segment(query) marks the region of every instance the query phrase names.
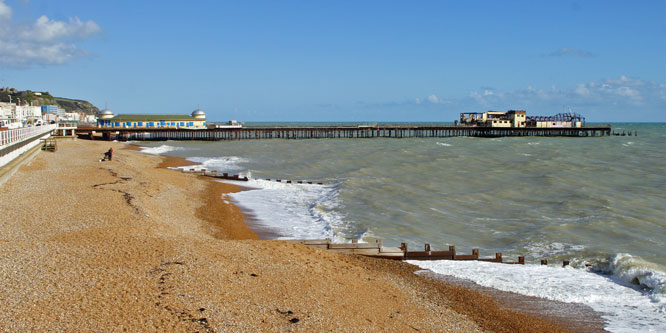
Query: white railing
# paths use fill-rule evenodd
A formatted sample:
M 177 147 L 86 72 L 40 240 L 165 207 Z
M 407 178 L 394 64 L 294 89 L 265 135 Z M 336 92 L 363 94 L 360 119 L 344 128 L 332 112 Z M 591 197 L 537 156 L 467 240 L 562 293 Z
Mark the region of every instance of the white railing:
M 25 139 L 40 135 L 56 129 L 56 124 L 49 124 L 47 125 L 29 127 L 16 129 L 6 130 L 0 130 L 0 147 L 24 140 Z

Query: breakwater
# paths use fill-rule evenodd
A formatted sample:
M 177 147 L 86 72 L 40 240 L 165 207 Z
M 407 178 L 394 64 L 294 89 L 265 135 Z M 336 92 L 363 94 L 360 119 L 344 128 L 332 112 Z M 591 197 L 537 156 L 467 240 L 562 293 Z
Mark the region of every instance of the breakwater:
M 143 129 L 128 128 L 120 129 L 111 129 L 91 127 L 78 127 L 77 134 L 82 138 L 130 141 L 198 140 L 205 141 L 233 140 L 270 139 L 312 139 L 335 138 L 432 138 L 455 137 L 585 137 L 608 136 L 612 134 L 610 125 L 575 128 L 502 128 L 480 127 L 442 126 L 428 126 L 410 125 L 408 126 L 336 126 L 318 127 L 256 127 L 234 128 L 220 128 L 200 130 L 180 129 L 159 129 L 155 128 Z

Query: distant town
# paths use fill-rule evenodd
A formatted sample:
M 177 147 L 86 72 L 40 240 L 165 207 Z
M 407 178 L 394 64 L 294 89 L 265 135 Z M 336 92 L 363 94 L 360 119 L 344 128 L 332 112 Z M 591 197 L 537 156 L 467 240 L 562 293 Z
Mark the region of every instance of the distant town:
M 0 128 L 9 129 L 14 129 L 26 127 L 39 126 L 45 124 L 54 124 L 62 121 L 91 124 L 96 124 L 97 117 L 94 113 L 95 110 L 89 109 L 84 112 L 80 110 L 72 110 L 68 111 L 59 105 L 56 98 L 45 92 L 21 91 L 11 88 L 2 88 L 0 91 L 1 100 L 0 101 Z M 74 104 L 85 104 L 93 107 L 90 103 L 83 101 L 63 99 L 58 100 Z

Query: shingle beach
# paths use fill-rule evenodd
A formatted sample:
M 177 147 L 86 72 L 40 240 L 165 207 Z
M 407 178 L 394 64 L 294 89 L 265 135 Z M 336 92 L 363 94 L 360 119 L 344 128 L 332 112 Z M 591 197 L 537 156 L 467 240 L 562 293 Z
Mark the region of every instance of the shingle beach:
M 236 186 L 164 168 L 179 163 L 178 159 L 141 154 L 120 143 L 78 140 L 58 140 L 58 150 L 54 153 L 41 152 L 29 163 L 21 167 L 0 189 L 0 297 L 3 307 L 0 316 L 0 331 L 160 331 L 197 332 L 230 331 L 452 331 L 463 332 L 486 331 L 564 331 L 547 320 L 504 309 L 489 297 L 478 292 L 415 274 L 416 267 L 400 262 L 336 254 L 290 242 L 261 240 L 243 221 L 243 212 L 223 198 L 225 193 L 242 190 Z M 115 152 L 112 161 L 100 162 L 102 155 L 111 146 Z

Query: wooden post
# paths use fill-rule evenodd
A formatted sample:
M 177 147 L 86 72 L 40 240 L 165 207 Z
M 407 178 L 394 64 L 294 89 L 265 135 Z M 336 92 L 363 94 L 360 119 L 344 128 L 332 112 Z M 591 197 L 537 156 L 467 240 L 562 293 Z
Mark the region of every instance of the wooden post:
M 541 261 L 541 265 L 547 265 L 547 260 L 543 259 Z
M 525 260 L 524 256 L 519 256 L 518 259 L 518 263 L 523 265 L 525 264 Z
M 357 244 L 358 242 L 358 240 L 356 239 L 352 239 L 352 244 Z
M 472 251 L 472 255 L 477 257 L 478 259 L 479 251 L 478 249 L 473 249 Z
M 453 255 L 455 255 L 455 246 L 451 245 L 449 247 L 449 251 L 453 252 Z
M 502 253 L 496 253 L 496 259 L 499 260 L 500 264 L 502 261 Z
M 408 244 L 406 243 L 401 243 L 401 247 L 400 247 L 402 251 L 406 253 L 407 251 L 408 253 Z
M 424 249 L 424 251 L 429 252 L 431 251 L 431 247 L 430 244 L 425 244 Z
M 570 263 L 570 261 L 568 260 L 564 260 L 563 263 L 563 267 L 568 266 Z

